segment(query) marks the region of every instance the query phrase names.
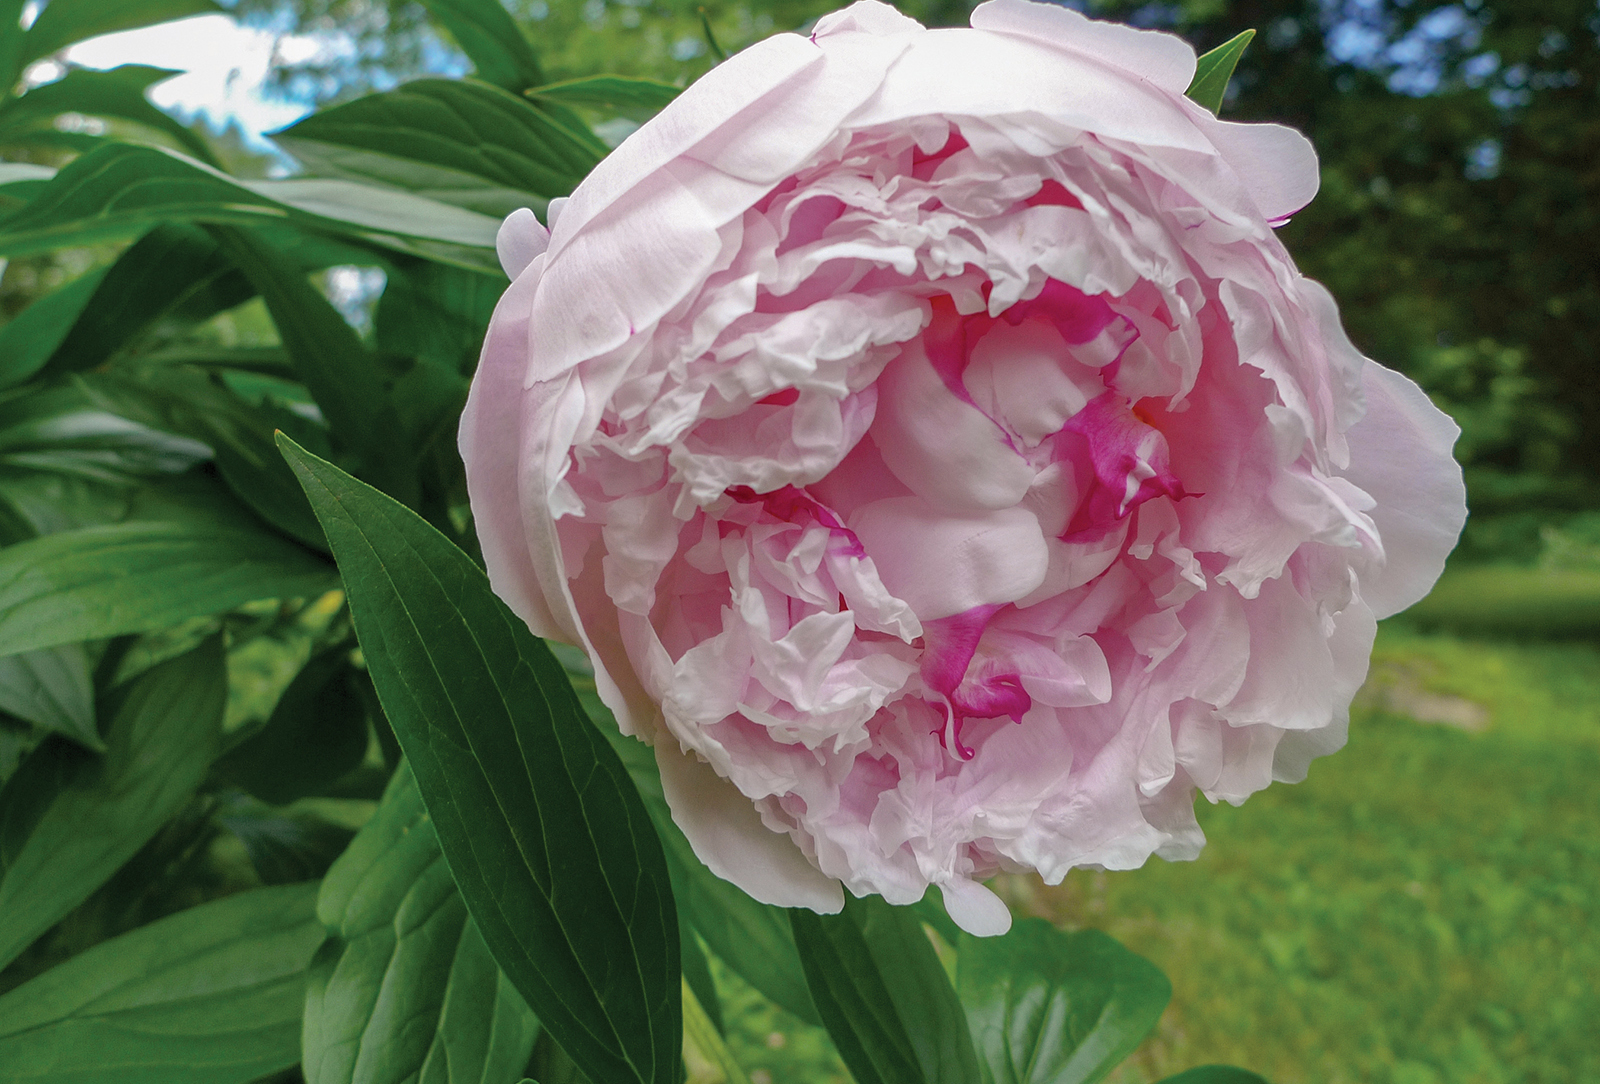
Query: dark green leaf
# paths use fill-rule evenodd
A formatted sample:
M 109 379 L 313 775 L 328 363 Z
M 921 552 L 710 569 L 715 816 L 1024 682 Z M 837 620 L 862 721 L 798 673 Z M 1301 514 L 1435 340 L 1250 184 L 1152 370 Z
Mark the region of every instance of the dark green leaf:
M 848 897 L 841 916 L 821 916 L 824 923 L 852 921 L 859 927 L 916 1056 L 924 1080 L 932 1084 L 974 1084 L 979 1078 L 978 1064 L 963 1008 L 918 916 L 912 908 L 891 906 L 877 895 L 859 899 Z
M 380 352 L 414 357 L 446 372 L 469 376 L 475 369 L 488 321 L 505 286 L 504 276 L 493 278 L 457 268 L 421 260 L 405 262 L 390 273 L 374 317 L 375 344 Z
M 692 927 L 685 921 L 680 908 L 680 921 L 679 926 L 683 977 L 711 1023 L 719 1035 L 725 1032 L 721 1011 L 720 1000 L 708 960 Z
M 348 828 L 325 820 L 308 812 L 274 809 L 246 795 L 235 792 L 222 798 L 215 813 L 216 821 L 233 834 L 243 845 L 254 869 L 264 884 L 287 884 L 319 879 L 346 849 L 355 833 Z
M 1157 967 L 1097 930 L 1063 934 L 1042 919 L 1020 919 L 1006 936 L 990 938 L 962 937 L 958 949 L 958 984 L 987 1084 L 1092 1084 L 1126 1058 L 1155 1026 L 1171 995 L 1171 984 Z
M 1228 41 L 1199 57 L 1194 78 L 1186 91 L 1186 95 L 1215 114 L 1220 112 L 1229 82 L 1241 56 L 1257 31 L 1247 29 Z
M 538 1022 L 489 953 L 454 884 L 412 773 L 402 764 L 373 817 L 330 870 L 319 896 L 318 914 L 336 938 L 318 961 L 306 999 L 303 1071 L 308 1084 L 497 1084 L 524 1069 L 539 1029 Z
M 0 107 L 0 143 L 15 141 L 18 137 L 51 121 L 59 114 L 72 113 L 129 120 L 168 135 L 195 157 L 212 165 L 219 165 L 202 136 L 151 104 L 145 94 L 148 87 L 180 72 L 141 65 L 124 65 L 108 70 L 79 69 L 70 71 L 57 81 L 34 88 Z
M 297 263 L 247 231 L 225 226 L 210 226 L 209 232 L 262 296 L 298 377 L 311 393 L 328 422 L 336 443 L 353 452 L 375 483 L 407 502 L 414 500 L 415 479 L 408 454 L 394 446 L 397 421 L 376 361 L 352 328 L 326 298 L 312 286 Z
M 289 423 L 270 409 L 253 405 L 229 389 L 220 377 L 186 365 L 159 363 L 150 358 L 145 366 L 125 366 L 79 378 L 91 397 L 110 411 L 155 428 L 186 435 L 210 447 L 219 472 L 231 490 L 269 524 L 307 546 L 325 552 L 326 542 L 298 483 L 273 444 L 273 429 Z M 214 359 L 220 364 L 245 363 L 225 354 Z M 266 367 L 278 369 L 275 356 Z
M 357 237 L 392 248 L 488 269 L 498 266 L 493 251 L 499 220 L 411 194 L 338 180 L 296 178 L 273 181 L 242 181 L 163 147 L 113 143 L 81 156 L 57 173 L 28 204 L 0 219 L 0 255 L 12 256 L 37 253 L 69 245 L 85 245 L 133 237 L 167 220 L 247 225 L 278 223 Z
M 0 710 L 70 738 L 88 749 L 100 751 L 104 746 L 97 729 L 87 657 L 81 644 L 65 644 L 57 647 L 0 657 Z
M 841 1057 L 858 1084 L 923 1084 L 924 1079 L 918 1057 L 862 930 L 850 915 L 823 916 L 805 909 L 791 909 L 790 914 L 794 936 L 809 984 L 812 1000 Z
M 499 216 L 571 191 L 606 151 L 586 133 L 562 125 L 525 100 L 496 87 L 474 81 L 425 79 L 317 112 L 273 137 L 310 166 L 333 174 L 396 186 L 431 198 Z
M 550 645 L 571 676 L 581 704 L 613 746 L 639 792 L 662 841 L 680 914 L 690 923 L 714 954 L 767 998 L 810 1024 L 822 1025 L 810 997 L 787 911 L 755 900 L 705 867 L 673 820 L 663 792 L 653 751 L 640 741 L 620 734 L 613 716 L 595 693 L 592 671 L 581 650 L 564 645 Z
M 93 947 L 0 998 L 0 1084 L 242 1084 L 295 1063 L 299 1056 L 299 1031 L 307 965 L 326 933 L 314 915 L 314 884 L 257 889 L 189 909 Z
M 340 645 L 313 657 L 285 689 L 266 724 L 229 750 L 216 764 L 219 777 L 272 805 L 283 805 L 302 797 L 323 793 L 327 786 L 359 766 L 367 750 L 369 733 L 363 705 L 355 686 L 348 645 Z
M 17 397 L 0 405 L 0 463 L 10 467 L 69 474 L 113 484 L 126 484 L 143 477 L 181 472 L 210 456 L 208 448 L 198 442 L 158 430 L 94 407 L 79 388 L 60 387 Z
M 0 655 L 163 627 L 191 617 L 217 613 L 260 598 L 312 597 L 336 586 L 332 568 L 320 557 L 275 535 L 242 523 L 158 522 L 125 523 L 59 532 L 0 549 Z
M 543 77 L 531 46 L 499 0 L 419 0 L 433 18 L 452 36 L 474 65 L 478 76 L 485 81 L 514 91 L 543 83 Z
M 136 343 L 152 326 L 182 308 L 196 308 L 194 315 L 201 320 L 249 299 L 254 291 L 204 230 L 186 223 L 160 224 L 121 254 L 103 276 L 93 295 L 73 322 L 50 360 L 50 372 L 74 372 L 94 368 Z
M 212 0 L 51 0 L 25 35 L 21 63 L 25 65 L 78 41 L 101 35 L 194 15 L 217 12 L 223 10 Z
M 600 75 L 558 82 L 524 91 L 528 96 L 565 105 L 582 106 L 631 115 L 649 116 L 665 107 L 681 92 L 679 87 L 654 80 L 613 75 Z
M 1209 1065 L 1190 1069 L 1164 1079 L 1158 1084 L 1267 1084 L 1266 1080 L 1255 1073 L 1229 1066 L 1217 1065 Z
M 81 902 L 147 842 L 191 797 L 217 752 L 226 694 L 226 675 L 221 641 L 214 637 L 189 653 L 151 668 L 133 682 L 106 731 L 107 753 L 98 758 L 57 737 L 35 749 L 0 793 L 0 967 Z
M 26 381 L 46 365 L 90 303 L 106 273 L 107 269 L 97 269 L 36 300 L 0 329 L 0 389 Z
M 614 752 L 586 721 L 562 672 L 545 647 L 492 592 L 482 571 L 437 531 L 399 504 L 280 438 L 280 444 L 306 488 L 340 564 L 368 671 L 414 771 L 457 884 L 493 955 L 554 1037 L 590 1077 L 610 1083 L 674 1084 L 681 1069 L 682 1032 L 679 937 L 666 865 L 646 811 Z

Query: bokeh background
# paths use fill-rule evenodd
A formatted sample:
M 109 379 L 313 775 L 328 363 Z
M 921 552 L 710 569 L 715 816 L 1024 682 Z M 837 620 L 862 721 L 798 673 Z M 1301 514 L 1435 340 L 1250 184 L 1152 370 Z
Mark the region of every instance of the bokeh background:
M 1367 353 L 1411 375 L 1460 423 L 1471 514 L 1462 544 L 1434 595 L 1381 629 L 1371 678 L 1358 701 L 1349 749 L 1313 766 L 1309 782 L 1199 813 L 1212 843 L 1198 862 L 1119 873 L 1077 872 L 1057 888 L 1014 877 L 1000 886 L 1017 911 L 1108 931 L 1167 970 L 1177 993 L 1159 1032 L 1114 1079 L 1131 1084 L 1212 1060 L 1248 1066 L 1281 1083 L 1467 1084 L 1600 1081 L 1600 798 L 1600 452 L 1600 5 L 1588 0 L 1194 0 L 1174 3 L 1113 1 L 1070 6 L 1182 35 L 1202 51 L 1249 27 L 1259 31 L 1229 90 L 1224 116 L 1289 123 L 1310 135 L 1322 159 L 1322 194 L 1281 232 L 1303 269 L 1333 289 L 1352 337 Z M 404 0 L 235 0 L 232 23 L 215 16 L 97 40 L 34 66 L 26 78 L 45 83 L 73 64 L 151 63 L 194 71 L 155 88 L 153 100 L 209 134 L 236 173 L 279 176 L 297 167 L 262 134 L 321 105 L 426 74 L 467 72 L 465 58 Z M 800 28 L 835 5 L 827 0 L 508 0 L 553 79 L 611 70 L 686 84 L 728 52 L 779 30 Z M 733 1045 L 757 1084 L 845 1079 L 826 1040 L 719 972 L 732 1004 Z M 0 320 L 93 265 L 93 251 L 12 261 L 0 279 Z M 359 328 L 383 287 L 381 271 L 350 267 L 329 272 L 323 285 Z M 259 694 L 233 704 L 235 718 L 264 713 L 297 663 L 262 646 Z M 902 10 L 934 26 L 965 23 L 965 0 L 902 0 Z M 271 333 L 257 300 L 219 318 L 236 339 Z M 53 150 L 37 146 L 3 157 L 54 164 Z M 625 120 L 604 130 L 613 142 L 628 134 Z

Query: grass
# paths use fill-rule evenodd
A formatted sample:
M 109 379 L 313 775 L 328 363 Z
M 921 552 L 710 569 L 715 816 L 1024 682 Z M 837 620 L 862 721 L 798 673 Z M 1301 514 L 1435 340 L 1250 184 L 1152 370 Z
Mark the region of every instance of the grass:
M 1211 842 L 1199 861 L 1118 873 L 1078 872 L 1056 889 L 1017 876 L 999 884 L 1018 912 L 1044 915 L 1063 926 L 1102 928 L 1167 970 L 1176 994 L 1157 1032 L 1113 1078 L 1114 1084 L 1142 1084 L 1196 1064 L 1219 1061 L 1252 1068 L 1278 1084 L 1560 1084 L 1600 1080 L 1600 983 L 1600 808 L 1593 781 L 1600 776 L 1600 650 L 1586 644 L 1524 644 L 1465 640 L 1390 625 L 1379 634 L 1372 681 L 1355 714 L 1348 748 L 1315 764 L 1306 784 L 1273 787 L 1239 808 L 1202 806 L 1198 814 Z M 835 1081 L 838 1063 L 815 1034 L 726 982 L 731 1046 L 759 1083 Z M 1474 728 L 1418 722 L 1396 707 L 1407 703 Z

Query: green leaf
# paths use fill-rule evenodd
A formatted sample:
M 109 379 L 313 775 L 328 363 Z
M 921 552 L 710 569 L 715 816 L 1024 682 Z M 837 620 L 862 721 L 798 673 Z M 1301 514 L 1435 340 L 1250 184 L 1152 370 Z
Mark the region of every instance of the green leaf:
M 280 437 L 280 446 L 306 488 L 340 566 L 368 670 L 416 777 L 457 884 L 492 953 L 551 1034 L 590 1077 L 610 1083 L 674 1084 L 681 1069 L 682 1031 L 679 938 L 666 865 L 646 812 L 615 753 L 585 720 L 564 675 L 545 647 L 492 592 L 481 569 L 414 513 Z
M 297 545 L 245 522 L 128 522 L 59 532 L 0 549 L 0 655 L 160 628 L 188 618 L 217 613 L 260 598 L 315 597 L 336 586 L 332 568 L 324 560 Z
M 0 657 L 0 710 L 65 736 L 90 750 L 103 751 L 105 747 L 97 729 L 87 656 L 79 643 Z
M 683 979 L 701 1007 L 701 1011 L 720 1036 L 724 1031 L 720 1000 L 708 960 L 692 927 L 685 919 L 680 906 L 680 919 L 679 924 L 681 963 Z
M 1266 1080 L 1255 1073 L 1229 1066 L 1219 1065 L 1209 1065 L 1190 1069 L 1164 1079 L 1158 1084 L 1267 1084 Z
M 812 1002 L 787 911 L 755 900 L 705 867 L 673 819 L 664 795 L 653 751 L 641 742 L 619 733 L 614 717 L 595 692 L 591 668 L 580 650 L 566 645 L 550 645 L 571 677 L 582 706 L 616 751 L 641 797 L 662 841 L 679 910 L 715 954 L 761 994 L 806 1022 L 820 1027 L 822 1022 Z
M 0 792 L 0 968 L 85 899 L 143 846 L 192 796 L 217 752 L 226 695 L 226 674 L 220 638 L 211 638 L 189 653 L 151 668 L 134 681 L 107 729 L 105 755 L 98 758 L 56 737 L 37 747 Z M 12 1020 L 0 1010 L 0 1021 Z
M 142 366 L 125 366 L 79 378 L 90 397 L 109 411 L 155 428 L 190 437 L 210 447 L 219 472 L 233 493 L 269 524 L 308 547 L 324 552 L 327 545 L 304 494 L 273 442 L 273 431 L 284 421 L 265 408 L 252 405 L 231 390 L 221 378 L 187 365 L 149 362 Z M 215 361 L 224 364 L 232 360 L 225 351 Z M 281 373 L 275 357 L 269 368 Z
M 978 1064 L 962 1005 L 914 909 L 892 906 L 876 895 L 860 899 L 848 898 L 842 916 L 822 916 L 823 923 L 853 921 L 860 929 L 914 1051 L 924 1080 L 931 1084 L 972 1084 L 979 1079 Z
M 514 91 L 537 85 L 544 80 L 531 46 L 499 0 L 419 0 L 433 18 L 450 34 L 472 62 L 480 79 Z
M 51 0 L 25 34 L 21 62 L 23 66 L 72 44 L 92 37 L 194 15 L 223 11 L 213 0 Z
M 75 113 L 133 121 L 170 137 L 197 158 L 212 165 L 219 165 L 203 137 L 150 103 L 145 94 L 148 87 L 181 72 L 142 65 L 122 65 L 108 70 L 74 69 L 55 82 L 33 88 L 22 96 L 0 105 L 0 143 L 13 142 L 64 113 Z
M 195 315 L 202 319 L 247 300 L 254 292 L 204 229 L 181 223 L 158 225 L 126 250 L 101 275 L 93 296 L 71 323 L 50 360 L 47 373 L 64 373 L 92 369 L 135 344 L 150 328 L 172 317 L 178 310 L 199 305 Z
M 495 278 L 429 261 L 405 260 L 391 270 L 374 315 L 375 345 L 381 353 L 415 357 L 432 367 L 467 377 L 475 370 L 488 322 L 505 287 L 504 275 Z
M 0 997 L 0 1084 L 242 1084 L 294 1064 L 299 1056 L 299 1027 L 307 964 L 326 935 L 314 913 L 315 885 L 261 888 L 194 907 L 98 945 Z
M 353 452 L 374 482 L 408 503 L 414 501 L 415 479 L 409 454 L 395 446 L 397 420 L 376 361 L 352 328 L 326 298 L 311 285 L 300 266 L 288 256 L 244 230 L 213 225 L 207 229 L 262 297 L 297 376 L 310 392 L 330 426 L 335 443 Z
M 221 796 L 214 817 L 242 843 L 254 869 L 264 884 L 287 884 L 319 879 L 346 849 L 355 833 L 347 827 L 332 823 L 306 811 L 274 809 L 247 795 L 235 793 Z
M 494 86 L 469 80 L 425 79 L 319 111 L 273 137 L 309 166 L 335 175 L 393 185 L 439 200 L 502 216 L 512 210 L 569 193 L 606 153 L 602 144 L 555 121 L 527 101 Z
M 1097 930 L 1063 933 L 1040 918 L 1020 919 L 1006 936 L 985 939 L 963 934 L 958 949 L 958 984 L 987 1084 L 1092 1084 L 1126 1058 L 1155 1026 L 1171 995 L 1171 984 L 1157 967 Z
M 107 269 L 96 269 L 37 299 L 0 329 L 0 388 L 9 387 L 27 380 L 41 370 L 55 353 L 86 309 L 107 273 Z
M 525 1067 L 539 1030 L 538 1022 L 489 953 L 454 884 L 412 773 L 403 764 L 390 784 L 376 813 L 329 871 L 319 897 L 318 914 L 335 937 L 314 970 L 305 1005 L 303 1071 L 308 1084 L 468 1084 L 494 1084 L 511 1079 Z
M 94 407 L 79 388 L 59 387 L 14 398 L 0 405 L 0 463 L 13 467 L 75 475 L 112 484 L 124 484 L 142 477 L 180 472 L 207 458 L 210 450 L 196 441 L 160 431 Z
M 872 1081 L 938 1084 L 974 1084 L 980 1072 L 961 1004 L 915 912 L 873 896 L 862 899 L 848 897 L 842 914 L 818 915 L 800 909 L 789 912 L 816 1007 L 847 1066 L 862 1084 Z
M 1228 84 L 1242 54 L 1257 32 L 1253 29 L 1247 29 L 1221 45 L 1199 57 L 1194 78 L 1186 91 L 1186 95 L 1215 114 L 1220 112 Z
M 487 269 L 497 266 L 493 250 L 499 220 L 408 193 L 338 180 L 297 178 L 273 181 L 242 181 L 163 147 L 113 143 L 83 155 L 54 175 L 28 204 L 0 219 L 0 255 L 11 256 L 39 253 L 61 247 L 115 241 L 138 235 L 166 220 L 246 225 L 279 223 L 361 238 L 388 247 Z
M 369 735 L 362 700 L 356 690 L 348 645 L 339 645 L 312 657 L 285 689 L 266 723 L 219 758 L 216 769 L 220 778 L 273 805 L 285 805 L 300 798 L 322 793 L 327 786 L 356 768 L 366 755 Z
M 612 75 L 601 75 L 563 81 L 533 88 L 524 92 L 529 97 L 574 106 L 582 106 L 628 114 L 652 115 L 670 103 L 682 91 L 676 86 L 655 80 Z
M 925 1084 L 919 1059 L 862 930 L 850 915 L 824 916 L 799 908 L 790 910 L 791 923 L 816 1009 L 857 1084 Z

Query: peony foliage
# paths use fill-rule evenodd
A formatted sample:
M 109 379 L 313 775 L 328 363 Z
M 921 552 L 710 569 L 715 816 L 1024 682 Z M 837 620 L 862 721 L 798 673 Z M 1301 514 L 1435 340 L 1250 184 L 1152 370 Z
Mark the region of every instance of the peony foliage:
M 1350 349 L 1326 293 L 1300 279 L 1270 229 L 1315 189 L 1309 147 L 1285 130 L 1215 118 L 1247 34 L 1196 60 L 1186 45 L 1019 0 L 1000 0 L 930 48 L 913 22 L 870 1 L 736 56 L 691 89 L 605 73 L 552 83 L 498 0 L 423 0 L 474 64 L 470 78 L 419 80 L 323 109 L 275 137 L 305 168 L 274 180 L 229 171 L 226 154 L 149 104 L 144 91 L 169 73 L 131 66 L 28 85 L 24 67 L 88 36 L 216 9 L 208 0 L 54 0 L 26 27 L 19 2 L 0 0 L 0 255 L 37 275 L 39 293 L 0 330 L 0 1081 L 643 1083 L 746 1078 L 728 1046 L 712 960 L 801 1021 L 822 1027 L 860 1084 L 1084 1084 L 1107 1076 L 1154 1029 L 1172 990 L 1160 970 L 1104 935 L 1011 918 L 982 880 L 998 870 L 1115 866 L 1194 853 L 1193 788 L 1233 801 L 1337 745 L 1371 621 L 1424 591 L 1460 525 L 1448 427 L 1413 387 Z M 1140 696 L 1170 708 L 1177 741 L 1083 776 L 1017 744 L 1031 723 L 1119 732 Z M 952 59 L 1023 56 L 1064 82 L 1002 102 L 929 105 Z M 1014 353 L 1066 351 L 1071 373 L 1013 387 L 989 358 L 985 387 L 938 369 L 940 350 L 990 337 Z M 1270 675 L 1183 649 L 1191 674 L 1164 687 L 1140 677 L 1171 655 L 1201 589 L 1191 648 L 1256 636 Z M 790 615 L 823 640 L 758 638 L 751 560 L 788 572 Z M 811 696 L 718 699 L 786 649 L 799 669 L 829 656 Z M 820 812 L 893 793 L 876 775 L 837 802 L 849 773 L 900 758 L 925 776 L 892 802 L 900 822 Z M 1246 385 L 1204 359 L 1220 334 L 1237 361 L 1276 327 L 1294 369 Z M 1127 612 L 1058 636 L 1021 617 L 1033 603 L 1068 611 L 1111 581 Z M 797 320 L 751 321 L 735 271 L 743 260 L 787 281 Z M 932 80 L 871 121 L 846 122 L 909 49 Z M 893 478 L 874 510 L 835 472 L 880 416 L 868 486 Z M 808 185 L 832 200 L 844 252 L 790 260 L 785 245 L 826 248 Z M 1139 143 L 1140 126 L 1182 121 L 1219 154 Z M 1186 462 L 1233 463 L 1231 499 L 1205 501 Z M 671 351 L 726 377 L 709 407 Z M 1051 116 L 1076 79 L 1108 115 Z M 695 617 L 646 636 L 657 590 Z M 1248 1084 L 1251 1072 L 1206 1065 L 1171 1080 Z M 594 126 L 620 116 L 646 127 L 615 151 Z M 715 728 L 760 715 L 767 730 L 741 747 Z M 1223 333 L 1213 316 L 1224 302 L 1255 315 Z M 676 456 L 667 488 L 634 469 Z M 1053 489 L 1023 508 L 1050 457 Z M 1168 255 L 1131 276 L 1140 244 Z M 693 516 L 705 541 L 675 548 Z M 1206 429 L 1246 435 L 1221 452 Z

